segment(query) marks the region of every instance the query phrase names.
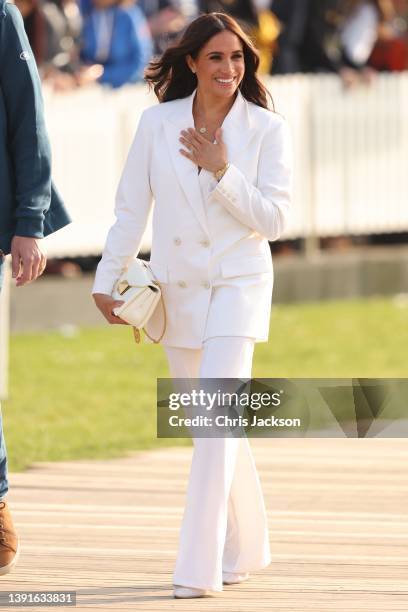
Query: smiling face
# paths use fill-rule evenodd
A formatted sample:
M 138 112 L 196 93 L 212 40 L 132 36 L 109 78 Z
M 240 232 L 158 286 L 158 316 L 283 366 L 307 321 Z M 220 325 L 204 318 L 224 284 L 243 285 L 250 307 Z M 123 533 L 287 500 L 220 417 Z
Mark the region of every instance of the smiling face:
M 200 50 L 195 60 L 191 56 L 187 56 L 187 62 L 190 69 L 197 74 L 198 88 L 208 94 L 213 94 L 214 96 L 228 98 L 234 94 L 243 78 L 245 70 L 245 66 L 243 48 L 242 42 L 238 36 L 228 30 L 226 30 L 213 36 Z

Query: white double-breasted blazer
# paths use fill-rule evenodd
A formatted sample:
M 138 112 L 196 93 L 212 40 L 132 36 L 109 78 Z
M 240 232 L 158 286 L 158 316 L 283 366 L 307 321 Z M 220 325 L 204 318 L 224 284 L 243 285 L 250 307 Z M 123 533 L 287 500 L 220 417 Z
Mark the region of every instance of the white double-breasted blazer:
M 152 106 L 142 114 L 117 191 L 115 211 L 116 221 L 109 231 L 102 258 L 97 269 L 93 292 L 110 294 L 116 280 L 131 258 L 137 255 L 150 213 L 153 206 L 151 259 L 151 269 L 161 285 L 167 314 L 167 329 L 162 341 L 165 345 L 199 349 L 205 339 L 216 336 L 246 336 L 262 342 L 268 339 L 273 280 L 272 260 L 268 240 L 277 240 L 287 224 L 290 207 L 291 163 L 289 130 L 285 120 L 279 115 L 247 101 L 239 92 L 222 126 L 230 166 L 219 183 L 206 169 L 199 173 L 196 165 L 180 154 L 180 131 L 194 126 L 192 106 L 195 93 L 185 98 Z M 159 306 L 146 327 L 151 336 L 159 336 L 162 326 L 162 312 Z

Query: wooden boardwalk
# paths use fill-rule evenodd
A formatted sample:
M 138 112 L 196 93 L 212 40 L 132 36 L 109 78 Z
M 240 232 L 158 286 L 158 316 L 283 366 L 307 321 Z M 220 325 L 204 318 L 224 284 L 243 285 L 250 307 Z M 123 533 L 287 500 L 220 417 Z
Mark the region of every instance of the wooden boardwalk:
M 24 473 L 10 475 L 12 489 L 9 499 L 22 542 L 20 563 L 13 573 L 0 579 L 1 591 L 33 590 L 40 591 L 73 590 L 77 592 L 77 610 L 188 610 L 234 612 L 307 612 L 408 611 L 408 441 L 404 439 L 286 439 L 282 440 L 252 440 L 252 444 L 267 502 L 273 561 L 268 568 L 253 575 L 250 581 L 237 586 L 225 586 L 223 592 L 204 599 L 173 600 L 171 581 L 192 448 L 178 448 L 142 452 L 120 460 L 38 464 Z

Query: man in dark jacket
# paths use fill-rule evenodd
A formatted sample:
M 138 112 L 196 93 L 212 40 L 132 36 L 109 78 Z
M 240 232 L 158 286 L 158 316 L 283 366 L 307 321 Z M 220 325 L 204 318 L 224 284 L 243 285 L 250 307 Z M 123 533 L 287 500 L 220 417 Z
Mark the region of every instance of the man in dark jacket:
M 46 258 L 41 249 L 40 239 L 68 224 L 70 219 L 51 181 L 51 160 L 49 143 L 44 122 L 40 81 L 32 52 L 25 33 L 22 18 L 17 8 L 4 0 L 0 0 L 0 289 L 4 256 L 11 252 L 12 262 L 12 273 L 18 287 L 35 280 L 45 269 Z M 0 575 L 8 573 L 16 563 L 18 555 L 18 540 L 4 496 L 8 492 L 6 451 L 0 418 Z

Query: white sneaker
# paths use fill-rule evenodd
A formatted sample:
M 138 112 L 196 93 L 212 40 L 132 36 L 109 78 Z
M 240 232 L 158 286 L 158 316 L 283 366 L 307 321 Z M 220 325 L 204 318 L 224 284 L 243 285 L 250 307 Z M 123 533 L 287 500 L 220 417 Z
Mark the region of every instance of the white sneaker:
M 207 591 L 203 589 L 189 587 L 185 587 L 177 585 L 174 585 L 174 590 L 173 594 L 174 598 L 193 598 L 202 597 L 206 595 Z
M 223 584 L 229 585 L 232 584 L 237 584 L 242 582 L 248 579 L 249 577 L 249 573 L 241 573 L 223 572 Z

